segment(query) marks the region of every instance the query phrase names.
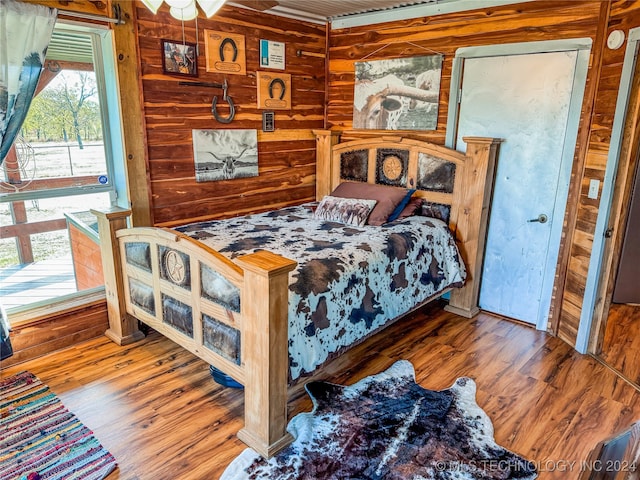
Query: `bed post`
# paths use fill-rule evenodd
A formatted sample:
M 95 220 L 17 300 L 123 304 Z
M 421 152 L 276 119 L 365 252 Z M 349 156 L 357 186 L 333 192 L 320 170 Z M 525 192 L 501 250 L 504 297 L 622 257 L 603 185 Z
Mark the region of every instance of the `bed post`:
M 289 372 L 288 337 L 288 276 L 298 263 L 294 261 L 267 251 L 260 251 L 239 258 L 235 261 L 244 271 L 244 285 L 241 296 L 243 321 L 242 336 L 242 357 L 244 365 L 245 383 L 244 400 L 245 404 L 244 427 L 237 433 L 240 439 L 264 457 L 269 458 L 291 442 L 293 437 L 286 431 L 287 421 L 287 396 Z
M 144 338 L 144 334 L 138 330 L 137 320 L 126 313 L 123 275 L 121 270 L 121 258 L 119 245 L 116 235 L 116 231 L 127 227 L 127 217 L 131 214 L 131 210 L 115 207 L 108 210 L 90 210 L 97 218 L 102 263 L 105 281 L 105 288 L 109 325 L 109 329 L 105 332 L 106 336 L 119 345 L 126 345 Z
M 329 195 L 333 190 L 331 182 L 334 177 L 332 170 L 332 148 L 339 142 L 340 132 L 333 130 L 312 130 L 316 137 L 316 142 L 317 146 L 316 151 L 316 200 L 320 201 L 325 195 Z
M 464 178 L 460 191 L 462 196 L 459 200 L 459 210 L 456 229 L 456 236 L 459 241 L 461 253 L 467 267 L 467 279 L 464 287 L 459 289 L 453 289 L 446 310 L 468 318 L 475 316 L 479 311 L 478 300 L 481 274 L 486 236 L 488 217 L 492 194 L 496 157 L 501 139 L 476 137 L 463 137 L 467 145 Z

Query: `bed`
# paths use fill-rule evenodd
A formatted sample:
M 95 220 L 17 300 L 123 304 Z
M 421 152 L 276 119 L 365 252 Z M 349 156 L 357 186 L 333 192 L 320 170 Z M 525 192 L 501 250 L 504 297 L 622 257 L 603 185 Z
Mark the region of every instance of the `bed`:
M 109 322 L 108 337 L 123 346 L 144 337 L 138 328 L 138 320 L 166 336 L 244 386 L 245 396 L 244 426 L 237 436 L 264 457 L 270 457 L 292 441 L 286 429 L 288 388 L 308 375 L 316 375 L 328 361 L 411 311 L 449 292 L 448 310 L 470 318 L 478 313 L 479 277 L 499 139 L 467 137 L 465 153 L 418 140 L 388 136 L 341 142 L 338 130 L 314 130 L 317 142 L 316 202 L 238 218 L 166 228 L 127 228 L 128 209 L 92 211 L 98 218 Z M 422 215 L 404 214 L 412 204 Z

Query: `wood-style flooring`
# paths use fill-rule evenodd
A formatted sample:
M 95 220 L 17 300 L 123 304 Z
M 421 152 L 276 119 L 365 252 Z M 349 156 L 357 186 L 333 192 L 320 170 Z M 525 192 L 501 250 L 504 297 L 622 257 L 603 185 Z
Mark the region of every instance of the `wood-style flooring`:
M 332 382 L 348 384 L 385 369 L 398 359 L 408 359 L 415 366 L 417 382 L 427 389 L 448 389 L 459 375 L 473 378 L 477 385 L 477 401 L 493 421 L 496 442 L 538 463 L 542 478 L 572 479 L 580 477 L 581 465 L 597 442 L 625 429 L 640 418 L 640 392 L 592 357 L 581 355 L 560 340 L 525 326 L 484 314 L 469 320 L 444 311 L 438 305 L 430 305 L 414 313 L 353 349 L 324 371 Z M 171 480 L 217 479 L 231 460 L 245 448 L 235 435 L 242 423 L 243 391 L 220 387 L 211 380 L 206 364 L 170 341 L 153 333 L 137 344 L 121 347 L 102 337 L 50 355 L 2 370 L 0 376 L 5 377 L 26 369 L 40 377 L 87 426 L 117 459 L 119 467 L 108 479 Z M 311 409 L 311 403 L 303 392 L 290 402 L 290 415 Z
M 612 304 L 609 311 L 602 347 L 599 357 L 608 365 L 616 370 L 640 388 L 640 306 L 628 304 Z

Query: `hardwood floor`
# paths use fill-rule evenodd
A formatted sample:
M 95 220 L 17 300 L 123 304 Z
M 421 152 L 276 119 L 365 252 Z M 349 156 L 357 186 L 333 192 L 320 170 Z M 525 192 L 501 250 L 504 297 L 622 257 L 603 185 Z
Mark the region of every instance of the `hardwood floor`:
M 599 356 L 605 363 L 615 369 L 632 382 L 640 387 L 640 306 L 628 304 L 612 304 L 610 308 L 602 346 L 602 350 Z
M 640 393 L 592 357 L 579 354 L 562 341 L 525 326 L 483 314 L 469 320 L 444 311 L 437 305 L 430 305 L 413 314 L 353 349 L 324 370 L 332 382 L 348 384 L 387 368 L 397 359 L 407 359 L 415 365 L 417 382 L 427 389 L 442 389 L 451 386 L 458 376 L 469 376 L 477 382 L 477 402 L 493 420 L 496 442 L 536 462 L 541 470 L 540 478 L 570 479 L 579 477 L 581 465 L 597 442 L 627 428 L 640 417 Z M 118 461 L 119 468 L 108 479 L 171 480 L 217 479 L 229 463 L 245 447 L 234 435 L 242 425 L 243 391 L 220 387 L 210 379 L 206 364 L 170 341 L 153 333 L 138 344 L 121 347 L 102 337 L 56 353 L 2 370 L 2 378 L 25 369 L 38 375 L 90 429 Z M 290 403 L 290 415 L 311 409 L 311 401 L 300 391 Z

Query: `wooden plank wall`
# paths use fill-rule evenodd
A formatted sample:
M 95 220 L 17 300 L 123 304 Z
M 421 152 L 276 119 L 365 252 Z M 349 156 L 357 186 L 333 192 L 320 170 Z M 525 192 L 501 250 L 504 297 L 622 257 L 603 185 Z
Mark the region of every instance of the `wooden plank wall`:
M 12 325 L 10 339 L 14 354 L 0 362 L 0 370 L 16 364 L 42 356 L 104 334 L 109 325 L 105 300 L 94 300 L 83 305 L 70 308 L 56 314 L 35 318 L 29 322 L 18 325 Z
M 81 291 L 101 286 L 104 286 L 104 276 L 99 242 L 73 223 L 68 222 L 68 232 L 75 273 L 77 289 Z
M 603 49 L 602 61 L 588 137 L 589 146 L 583 174 L 579 179 L 580 192 L 575 215 L 575 227 L 572 231 L 573 241 L 568 255 L 569 259 L 558 331 L 558 336 L 571 343 L 575 343 L 583 302 L 584 291 L 590 258 L 594 232 L 599 208 L 599 200 L 592 200 L 587 197 L 590 179 L 594 178 L 602 181 L 604 177 L 611 136 L 620 79 L 627 42 L 618 50 Z M 613 30 L 623 30 L 627 39 L 629 30 L 640 26 L 640 2 L 617 1 L 612 3 L 606 28 L 605 37 Z
M 315 138 L 310 130 L 324 127 L 326 26 L 225 6 L 209 20 L 201 12 L 196 29 L 195 20 L 184 23 L 185 41 L 199 44 L 198 78 L 162 74 L 161 39 L 182 42 L 183 34 L 181 22 L 170 17 L 165 3 L 155 16 L 138 2 L 138 36 L 143 90 L 149 175 L 151 184 L 153 225 L 168 226 L 192 221 L 223 217 L 280 207 L 315 199 Z M 259 177 L 196 183 L 192 142 L 192 129 L 258 129 Z M 218 123 L 212 116 L 211 105 L 213 94 L 222 99 L 222 90 L 203 87 L 178 86 L 179 81 L 224 82 L 225 75 L 206 71 L 204 35 L 206 29 L 245 35 L 247 66 L 247 75 L 226 75 L 230 94 L 236 107 L 235 119 L 229 124 Z M 275 133 L 262 133 L 262 110 L 257 108 L 256 72 L 259 68 L 259 39 L 286 43 L 286 67 L 283 72 L 292 75 L 292 110 L 275 110 Z M 223 103 L 219 112 L 224 116 L 228 111 Z
M 640 25 L 640 2 L 544 1 L 545 0 L 450 14 L 391 22 L 370 27 L 354 27 L 330 31 L 328 73 L 328 102 L 327 115 L 328 127 L 351 129 L 352 125 L 354 78 L 354 63 L 363 59 L 372 60 L 407 57 L 437 53 L 444 54 L 437 129 L 430 132 L 402 132 L 410 136 L 419 136 L 443 144 L 445 140 L 452 64 L 456 49 L 463 47 L 577 38 L 591 38 L 593 42 L 586 90 L 576 148 L 566 217 L 549 324 L 553 331 L 570 344 L 575 342 L 599 202 L 587 198 L 589 178 L 603 179 L 624 48 L 613 51 L 603 48 L 609 31 L 618 28 L 625 30 Z

